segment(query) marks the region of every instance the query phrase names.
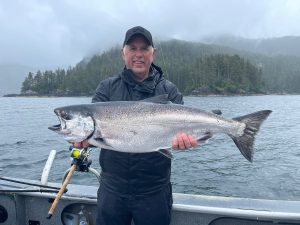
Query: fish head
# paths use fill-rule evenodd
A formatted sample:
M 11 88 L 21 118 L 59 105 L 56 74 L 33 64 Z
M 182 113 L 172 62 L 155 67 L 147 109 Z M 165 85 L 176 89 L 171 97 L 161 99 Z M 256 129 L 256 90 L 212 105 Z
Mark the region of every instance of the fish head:
M 93 117 L 89 111 L 83 107 L 79 106 L 68 106 L 64 107 L 56 108 L 54 111 L 58 118 L 60 122 L 60 124 L 49 127 L 49 129 L 58 133 L 59 134 L 64 136 L 64 139 L 71 143 L 80 142 L 87 139 L 93 135 L 95 129 Z

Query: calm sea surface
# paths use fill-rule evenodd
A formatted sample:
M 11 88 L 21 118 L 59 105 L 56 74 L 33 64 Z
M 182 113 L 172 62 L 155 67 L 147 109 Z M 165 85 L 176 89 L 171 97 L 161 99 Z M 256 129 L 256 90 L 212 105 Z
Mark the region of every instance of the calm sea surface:
M 172 180 L 174 192 L 189 193 L 209 195 L 228 196 L 273 199 L 300 200 L 300 96 L 271 96 L 227 97 L 185 97 L 185 104 L 206 110 L 221 109 L 224 117 L 229 118 L 239 116 L 263 109 L 270 109 L 274 111 L 263 125 L 256 138 L 254 162 L 250 163 L 244 159 L 231 139 L 225 135 L 218 135 L 196 149 L 174 154 L 172 166 Z M 1 129 L 0 142 L 0 176 L 10 176 L 18 178 L 39 179 L 50 150 L 55 149 L 57 153 L 49 178 L 50 182 L 60 182 L 64 173 L 70 166 L 71 162 L 68 149 L 69 144 L 56 134 L 46 127 L 59 123 L 53 111 L 56 107 L 74 104 L 89 103 L 92 98 L 0 98 L 0 125 Z M 72 179 L 72 183 L 97 185 L 97 180 L 93 175 L 77 173 Z M 91 154 L 93 168 L 100 170 L 98 161 L 99 149 L 94 149 Z

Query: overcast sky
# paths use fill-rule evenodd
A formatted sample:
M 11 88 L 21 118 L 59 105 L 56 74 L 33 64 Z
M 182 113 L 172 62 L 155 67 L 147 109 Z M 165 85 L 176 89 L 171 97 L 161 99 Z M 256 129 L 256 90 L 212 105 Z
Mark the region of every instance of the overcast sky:
M 291 35 L 300 35 L 300 1 L 296 0 L 186 0 L 182 1 L 170 0 L 60 0 L 0 0 L 0 64 L 20 64 L 41 69 L 53 69 L 60 67 L 74 66 L 84 57 L 100 52 L 123 42 L 124 34 L 128 28 L 138 25 L 142 25 L 151 31 L 155 40 L 173 38 L 196 41 L 206 35 L 229 34 L 236 35 L 248 38 L 260 38 L 277 37 Z

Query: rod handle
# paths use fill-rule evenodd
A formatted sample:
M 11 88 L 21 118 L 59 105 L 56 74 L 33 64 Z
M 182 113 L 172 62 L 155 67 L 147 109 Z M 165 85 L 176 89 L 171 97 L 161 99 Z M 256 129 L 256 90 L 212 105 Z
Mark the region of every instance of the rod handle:
M 49 210 L 47 219 L 50 219 L 54 213 L 58 204 L 59 201 L 66 188 L 70 181 L 72 177 L 74 172 L 76 169 L 76 164 L 73 164 L 71 167 L 69 172 L 58 193 L 57 194 L 54 201 L 53 202 L 51 208 Z

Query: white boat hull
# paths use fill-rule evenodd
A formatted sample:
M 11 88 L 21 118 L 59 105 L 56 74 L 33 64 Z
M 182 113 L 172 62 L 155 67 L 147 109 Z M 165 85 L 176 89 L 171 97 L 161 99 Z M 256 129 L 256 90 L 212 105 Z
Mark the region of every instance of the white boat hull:
M 246 225 L 250 224 L 261 225 L 278 224 L 291 225 L 300 224 L 300 201 L 266 200 L 256 199 L 221 197 L 185 194 L 173 193 L 174 200 L 171 225 L 241 225 Z M 0 225 L 46 225 L 50 224 L 63 225 L 75 224 L 82 206 L 87 214 L 90 225 L 94 225 L 96 216 L 97 187 L 71 184 L 68 187 L 68 192 L 64 194 L 58 205 L 56 210 L 51 219 L 47 219 L 49 209 L 56 194 L 34 192 L 22 193 L 15 193 L 12 191 L 4 194 L 3 190 L 8 189 L 25 189 L 29 186 L 20 184 L 13 184 L 0 180 Z M 59 183 L 49 183 L 48 185 L 60 187 Z M 21 180 L 28 182 L 40 184 L 38 181 L 26 180 Z M 5 210 L 7 213 L 7 218 L 5 218 Z

